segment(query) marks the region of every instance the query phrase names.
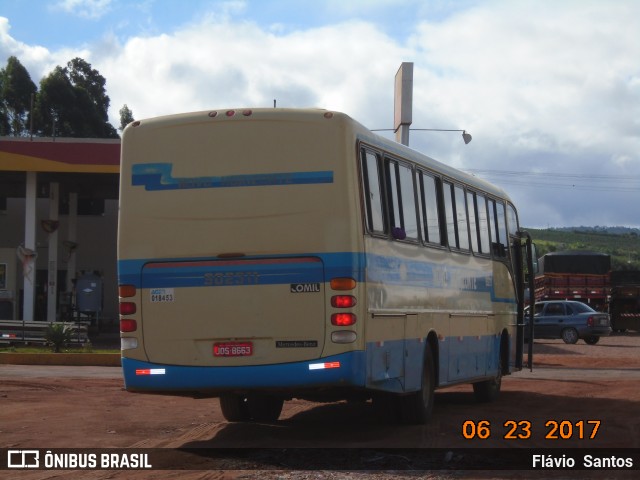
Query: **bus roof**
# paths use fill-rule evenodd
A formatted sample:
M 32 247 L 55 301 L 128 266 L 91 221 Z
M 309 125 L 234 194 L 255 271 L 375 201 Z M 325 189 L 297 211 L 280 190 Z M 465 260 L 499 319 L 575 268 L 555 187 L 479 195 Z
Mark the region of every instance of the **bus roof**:
M 135 122 L 136 126 L 159 128 L 166 126 L 187 125 L 191 123 L 200 123 L 207 117 L 214 121 L 223 119 L 227 121 L 256 120 L 282 120 L 284 116 L 290 121 L 299 121 L 304 122 L 319 121 L 323 118 L 328 119 L 341 119 L 350 124 L 359 140 L 376 147 L 392 155 L 410 160 L 455 182 L 463 183 L 494 196 L 511 201 L 507 193 L 500 187 L 430 157 L 411 148 L 376 134 L 345 113 L 323 109 L 267 108 L 232 108 L 167 115 L 151 118 Z M 130 123 L 127 129 L 132 128 Z

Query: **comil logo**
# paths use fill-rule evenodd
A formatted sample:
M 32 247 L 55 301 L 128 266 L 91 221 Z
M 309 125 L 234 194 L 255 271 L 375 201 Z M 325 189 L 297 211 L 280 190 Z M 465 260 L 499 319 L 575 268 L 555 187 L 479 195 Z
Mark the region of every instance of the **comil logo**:
M 40 464 L 39 458 L 40 452 L 37 450 L 8 450 L 7 457 L 7 468 L 22 469 L 39 468 Z
M 302 284 L 290 284 L 290 293 L 317 293 L 321 292 L 320 283 L 306 283 Z

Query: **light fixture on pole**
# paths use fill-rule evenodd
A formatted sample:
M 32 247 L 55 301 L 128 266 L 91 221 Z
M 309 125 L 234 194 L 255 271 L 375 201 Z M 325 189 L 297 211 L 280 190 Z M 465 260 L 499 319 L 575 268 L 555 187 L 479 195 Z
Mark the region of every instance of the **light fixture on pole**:
M 465 144 L 469 144 L 472 140 L 472 136 L 466 130 L 456 129 L 408 129 L 414 131 L 433 131 L 456 132 L 462 132 L 462 137 Z M 391 129 L 372 129 L 371 132 L 386 131 L 396 131 Z
M 458 132 L 462 132 L 462 137 L 465 143 L 465 144 L 469 144 L 471 142 L 472 138 L 471 134 L 465 131 L 467 130 L 453 129 L 412 129 L 410 130 L 425 131 L 439 131 Z

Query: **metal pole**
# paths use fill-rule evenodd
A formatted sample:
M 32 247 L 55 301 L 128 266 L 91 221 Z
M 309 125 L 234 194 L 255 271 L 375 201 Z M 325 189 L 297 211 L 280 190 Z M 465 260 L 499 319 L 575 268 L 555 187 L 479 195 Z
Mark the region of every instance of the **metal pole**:
M 413 62 L 403 62 L 400 67 L 395 77 L 394 108 L 394 130 L 396 134 L 396 141 L 405 145 L 409 146 L 409 128 L 412 122 L 412 103 L 413 81 Z

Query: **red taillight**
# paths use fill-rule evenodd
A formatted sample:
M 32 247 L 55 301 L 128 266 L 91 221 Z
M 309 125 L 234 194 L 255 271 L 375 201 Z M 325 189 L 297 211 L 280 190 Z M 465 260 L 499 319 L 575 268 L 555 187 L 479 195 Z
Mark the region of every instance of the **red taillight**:
M 130 319 L 121 319 L 120 322 L 120 331 L 123 332 L 135 332 L 137 329 L 137 324 L 136 320 Z
M 121 302 L 119 305 L 119 311 L 120 315 L 132 315 L 136 313 L 136 304 L 132 302 Z
M 347 326 L 354 325 L 357 319 L 355 314 L 351 313 L 335 313 L 337 314 L 332 314 L 331 319 L 331 323 L 336 326 Z
M 594 323 L 594 318 L 591 316 L 589 316 L 587 322 L 587 326 L 592 327 L 593 327 L 595 322 Z
M 227 117 L 231 117 L 235 115 L 235 111 L 233 110 L 229 110 L 225 112 L 225 114 Z
M 332 307 L 337 308 L 348 308 L 352 307 L 356 305 L 357 301 L 355 297 L 350 295 L 336 295 L 331 298 L 331 303 Z

